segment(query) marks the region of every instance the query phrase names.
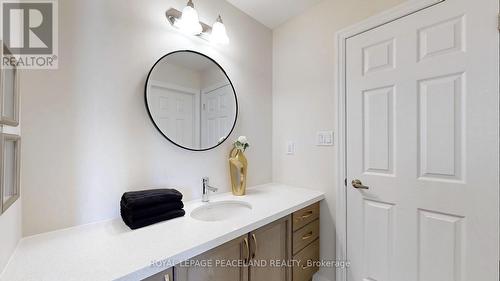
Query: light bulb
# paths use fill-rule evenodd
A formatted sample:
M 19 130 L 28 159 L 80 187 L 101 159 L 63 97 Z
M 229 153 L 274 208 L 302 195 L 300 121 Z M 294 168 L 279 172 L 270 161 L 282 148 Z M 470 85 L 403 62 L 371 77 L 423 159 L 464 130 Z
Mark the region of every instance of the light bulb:
M 224 44 L 229 44 L 229 39 L 227 35 L 225 26 L 223 23 L 220 14 L 216 22 L 214 23 L 210 37 L 210 41 L 215 43 Z
M 194 8 L 194 4 L 193 4 L 192 0 L 190 0 L 185 8 L 183 9 L 181 18 L 175 22 L 175 25 L 183 32 L 190 35 L 198 35 L 202 33 L 203 29 L 199 21 L 199 17 L 197 12 Z

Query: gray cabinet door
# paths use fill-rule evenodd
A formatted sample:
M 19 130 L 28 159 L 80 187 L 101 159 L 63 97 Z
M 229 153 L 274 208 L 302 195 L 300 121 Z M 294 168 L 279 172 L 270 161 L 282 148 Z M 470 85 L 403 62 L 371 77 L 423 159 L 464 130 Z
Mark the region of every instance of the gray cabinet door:
M 248 236 L 245 235 L 198 256 L 185 263 L 175 267 L 175 281 L 248 281 L 248 267 L 244 266 L 238 266 L 236 262 L 243 261 L 250 255 L 249 251 Z M 228 262 L 234 263 L 230 265 Z
M 253 262 L 263 261 L 267 261 L 267 266 L 251 266 L 249 270 L 249 279 L 252 281 L 291 281 L 291 268 L 286 266 L 282 261 L 289 261 L 291 258 L 292 247 L 291 240 L 291 222 L 290 215 L 284 218 L 263 227 L 249 234 L 250 239 L 251 257 L 253 258 Z

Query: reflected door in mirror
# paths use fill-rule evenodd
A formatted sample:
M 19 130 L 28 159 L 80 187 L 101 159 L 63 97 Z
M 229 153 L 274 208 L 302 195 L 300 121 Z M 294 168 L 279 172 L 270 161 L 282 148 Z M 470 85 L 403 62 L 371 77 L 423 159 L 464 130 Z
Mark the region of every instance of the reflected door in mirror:
M 197 134 L 195 112 L 195 103 L 196 93 L 181 90 L 174 87 L 168 87 L 167 85 L 153 84 L 151 87 L 151 112 L 157 119 L 157 124 L 161 130 L 169 133 L 169 138 L 173 141 L 188 147 L 194 147 L 197 145 L 196 140 L 199 139 L 199 134 Z
M 201 120 L 202 144 L 203 147 L 212 147 L 217 145 L 227 137 L 227 132 L 230 131 L 235 113 L 235 107 L 231 105 L 233 95 L 231 85 L 224 85 L 222 86 L 210 91 L 202 93 L 202 116 Z

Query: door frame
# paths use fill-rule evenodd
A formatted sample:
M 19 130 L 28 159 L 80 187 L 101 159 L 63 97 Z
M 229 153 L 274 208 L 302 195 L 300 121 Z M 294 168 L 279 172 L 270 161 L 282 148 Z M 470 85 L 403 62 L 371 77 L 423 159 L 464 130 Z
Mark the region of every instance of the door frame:
M 337 32 L 335 36 L 336 55 L 335 70 L 335 80 L 336 88 L 335 101 L 337 105 L 337 117 L 336 132 L 337 130 L 336 142 L 338 147 L 336 161 L 337 161 L 336 200 L 336 261 L 347 261 L 347 179 L 346 126 L 347 117 L 346 104 L 346 44 L 348 39 L 355 36 L 383 25 L 448 0 L 413 0 L 401 4 L 393 8 L 348 27 Z M 347 281 L 347 270 L 336 270 L 336 281 Z

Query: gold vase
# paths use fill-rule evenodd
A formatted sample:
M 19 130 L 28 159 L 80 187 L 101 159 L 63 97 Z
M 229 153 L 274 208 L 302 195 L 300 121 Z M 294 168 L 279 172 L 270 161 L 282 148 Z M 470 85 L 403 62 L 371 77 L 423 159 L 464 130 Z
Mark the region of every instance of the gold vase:
M 238 196 L 242 196 L 246 194 L 247 172 L 248 163 L 243 151 L 239 149 L 233 148 L 230 153 L 229 163 L 230 167 L 230 175 L 231 179 L 232 191 L 233 195 Z

